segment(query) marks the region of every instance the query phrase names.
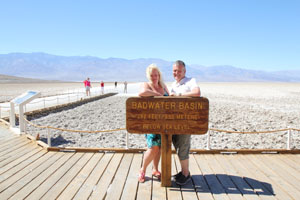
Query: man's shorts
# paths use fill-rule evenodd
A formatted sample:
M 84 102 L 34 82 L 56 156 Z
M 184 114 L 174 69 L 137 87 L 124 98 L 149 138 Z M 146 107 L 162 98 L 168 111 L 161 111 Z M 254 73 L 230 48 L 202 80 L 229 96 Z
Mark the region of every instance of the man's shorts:
M 86 86 L 86 91 L 90 91 L 90 87 L 88 86 Z
M 181 134 L 183 135 L 173 135 L 172 137 L 172 141 L 177 153 L 180 160 L 184 160 L 189 159 L 189 155 L 190 145 L 191 135 Z

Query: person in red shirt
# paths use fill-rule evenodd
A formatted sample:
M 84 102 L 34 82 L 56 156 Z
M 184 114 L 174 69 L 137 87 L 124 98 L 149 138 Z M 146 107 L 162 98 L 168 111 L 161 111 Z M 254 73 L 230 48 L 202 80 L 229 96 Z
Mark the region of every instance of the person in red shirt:
M 84 85 L 86 90 L 86 95 L 89 96 L 90 96 L 90 89 L 91 87 L 90 78 L 88 78 L 84 81 Z
M 104 94 L 104 82 L 102 80 L 100 86 L 101 84 L 101 93 Z

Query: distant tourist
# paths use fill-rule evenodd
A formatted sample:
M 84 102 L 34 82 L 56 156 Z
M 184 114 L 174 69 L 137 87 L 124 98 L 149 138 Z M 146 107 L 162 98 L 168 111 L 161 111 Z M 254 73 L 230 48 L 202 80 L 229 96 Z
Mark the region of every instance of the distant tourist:
M 102 80 L 100 84 L 101 88 L 101 94 L 104 94 L 104 82 Z
M 188 78 L 185 76 L 186 72 L 185 62 L 178 60 L 173 65 L 173 75 L 175 80 L 172 84 L 171 91 L 171 96 L 189 96 L 200 97 L 200 89 L 197 84 L 195 78 Z M 191 135 L 183 134 L 178 135 L 172 135 L 172 141 L 177 153 L 180 160 L 181 170 L 178 174 L 174 175 L 175 182 L 179 185 L 184 185 L 191 180 L 189 168 L 189 155 Z
M 148 147 L 147 151 L 144 153 L 144 157 L 143 161 L 142 166 L 139 173 L 138 180 L 141 183 L 145 182 L 145 175 L 147 167 L 150 163 L 152 160 L 153 162 L 153 168 L 152 175 L 158 178 L 159 180 L 161 177 L 161 173 L 158 169 L 159 160 L 160 160 L 161 135 L 159 134 L 146 134 L 147 147 Z M 149 81 L 144 83 L 143 84 L 139 93 L 139 96 L 145 96 L 143 97 L 152 96 L 169 96 L 169 92 L 167 87 L 164 83 L 162 77 L 162 75 L 159 69 L 155 64 L 152 64 L 147 67 L 146 72 L 147 77 Z
M 115 90 L 117 87 L 117 80 L 115 83 Z
M 127 82 L 125 80 L 124 85 L 124 93 L 127 93 Z
M 90 78 L 88 78 L 84 81 L 84 85 L 86 90 L 86 96 L 90 96 L 90 91 L 91 85 Z

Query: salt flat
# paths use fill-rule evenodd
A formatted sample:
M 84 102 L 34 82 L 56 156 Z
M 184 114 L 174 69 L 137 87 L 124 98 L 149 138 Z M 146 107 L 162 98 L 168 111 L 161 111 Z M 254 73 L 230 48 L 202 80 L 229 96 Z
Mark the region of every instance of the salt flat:
M 284 129 L 289 127 L 300 129 L 300 83 L 204 83 L 200 82 L 201 94 L 209 99 L 210 105 L 209 119 L 210 123 L 210 128 L 221 129 L 231 131 L 248 131 L 253 132 Z M 134 84 L 128 94 L 124 95 L 122 92 L 122 85 L 120 85 L 119 95 L 105 98 L 76 107 L 55 113 L 50 113 L 45 116 L 34 117 L 31 122 L 41 125 L 76 130 L 88 130 L 92 131 L 101 130 L 109 130 L 106 133 L 93 134 L 56 131 L 51 131 L 52 137 L 52 144 L 56 146 L 93 147 L 125 147 L 126 143 L 126 131 L 122 130 L 114 132 L 110 132 L 112 129 L 125 128 L 125 102 L 128 96 L 136 96 L 139 88 L 139 84 Z M 263 134 L 240 134 L 217 132 L 211 132 L 211 147 L 215 149 L 222 148 L 286 148 L 287 131 Z M 143 135 L 129 134 L 129 147 L 140 148 L 146 147 Z M 206 135 L 192 136 L 192 148 L 197 148 L 202 149 L 206 147 Z M 298 131 L 293 131 L 292 136 L 292 148 L 300 149 L 300 135 Z M 40 132 L 42 140 L 46 141 L 46 130 L 41 130 L 31 127 L 30 130 L 32 135 Z

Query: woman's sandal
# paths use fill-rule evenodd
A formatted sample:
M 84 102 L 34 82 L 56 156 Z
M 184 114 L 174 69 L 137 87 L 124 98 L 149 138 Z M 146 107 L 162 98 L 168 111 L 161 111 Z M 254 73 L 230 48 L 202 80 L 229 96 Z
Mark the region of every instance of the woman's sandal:
M 153 171 L 152 174 L 153 176 L 159 179 L 161 179 L 161 172 L 157 171 Z
M 145 172 L 141 171 L 139 173 L 138 180 L 140 183 L 144 183 L 145 181 Z

